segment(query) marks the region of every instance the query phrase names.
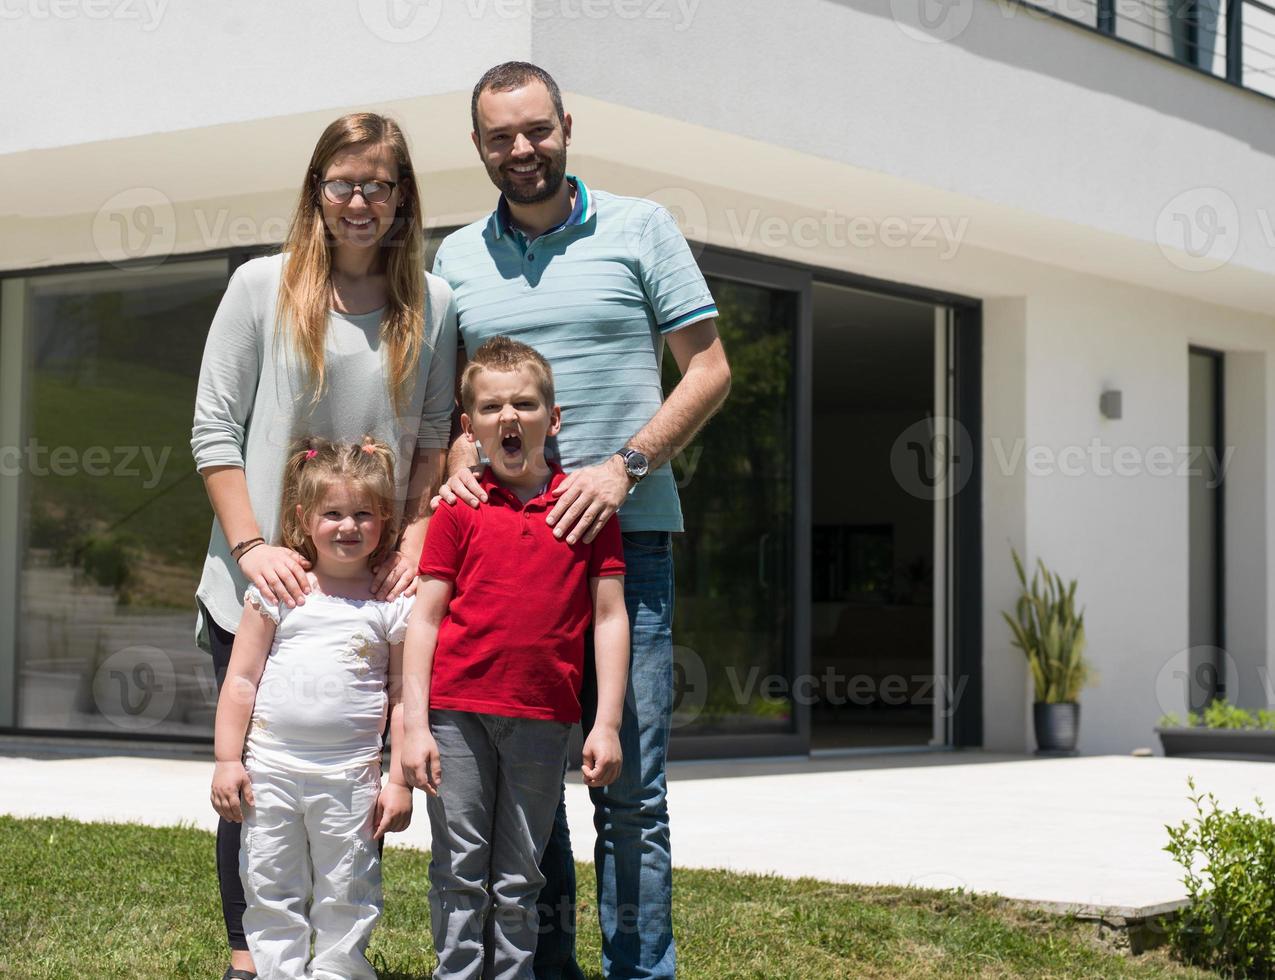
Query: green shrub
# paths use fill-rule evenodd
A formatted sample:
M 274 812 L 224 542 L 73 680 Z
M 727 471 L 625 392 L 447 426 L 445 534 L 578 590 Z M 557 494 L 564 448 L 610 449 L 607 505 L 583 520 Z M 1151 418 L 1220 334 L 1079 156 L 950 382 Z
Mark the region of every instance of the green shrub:
M 1164 848 L 1184 870 L 1189 904 L 1169 926 L 1169 938 L 1176 951 L 1188 962 L 1217 970 L 1229 976 L 1270 980 L 1275 972 L 1275 822 L 1268 818 L 1259 799 L 1256 813 L 1221 810 L 1214 795 L 1196 793 L 1194 779 L 1188 779 L 1196 817 L 1167 828 L 1170 843 Z
M 1257 721 L 1256 717 L 1243 708 L 1232 705 L 1223 699 L 1219 699 L 1212 702 L 1205 707 L 1203 714 L 1204 725 L 1209 728 L 1236 730 L 1249 729 L 1257 727 Z
M 128 547 L 122 539 L 112 536 L 96 536 L 88 538 L 83 544 L 79 554 L 83 569 L 88 576 L 102 586 L 118 589 L 126 583 L 130 576 L 130 556 Z
M 1186 727 L 1204 727 L 1214 729 L 1239 730 L 1258 730 L 1275 731 L 1275 710 L 1263 709 L 1251 712 L 1237 706 L 1231 705 L 1224 700 L 1215 700 L 1206 707 L 1202 716 L 1192 712 L 1188 713 Z M 1165 728 L 1182 727 L 1181 717 L 1174 713 L 1168 713 L 1161 716 L 1158 722 L 1158 727 Z

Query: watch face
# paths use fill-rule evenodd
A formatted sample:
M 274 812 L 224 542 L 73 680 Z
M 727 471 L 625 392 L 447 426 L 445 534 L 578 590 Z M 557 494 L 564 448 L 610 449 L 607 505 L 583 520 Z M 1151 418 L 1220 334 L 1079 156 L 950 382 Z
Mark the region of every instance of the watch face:
M 638 451 L 631 451 L 626 458 L 626 467 L 629 473 L 638 478 L 644 477 L 648 473 L 649 464 L 646 456 Z

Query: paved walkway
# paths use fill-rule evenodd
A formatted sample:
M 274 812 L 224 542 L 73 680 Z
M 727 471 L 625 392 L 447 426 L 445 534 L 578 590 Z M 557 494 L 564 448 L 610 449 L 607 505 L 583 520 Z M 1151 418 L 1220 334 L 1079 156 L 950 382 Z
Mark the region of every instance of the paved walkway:
M 723 763 L 676 763 L 671 768 L 670 803 L 676 864 L 853 882 L 964 888 L 1080 911 L 1105 910 L 1147 914 L 1184 898 L 1177 867 L 1164 851 L 1165 827 L 1190 815 L 1186 778 L 1193 774 L 1200 789 L 1213 792 L 1225 806 L 1252 809 L 1255 795 L 1275 811 L 1275 764 L 1114 756 L 1045 760 L 964 752 Z M 67 815 L 83 820 L 136 821 L 154 825 L 189 824 L 213 830 L 216 818 L 207 801 L 211 764 L 205 757 L 120 757 L 108 746 L 77 745 L 75 758 L 54 755 L 55 742 L 0 741 L 0 811 L 18 815 Z M 587 857 L 593 830 L 587 790 L 577 781 L 568 786 L 568 806 L 578 857 Z M 419 805 L 412 827 L 390 839 L 391 845 L 428 848 L 428 821 Z

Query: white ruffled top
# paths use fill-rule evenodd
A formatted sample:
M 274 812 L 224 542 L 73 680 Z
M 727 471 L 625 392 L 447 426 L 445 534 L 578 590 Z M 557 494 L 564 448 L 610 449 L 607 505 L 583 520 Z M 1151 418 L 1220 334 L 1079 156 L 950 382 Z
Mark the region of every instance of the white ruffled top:
M 388 703 L 387 685 L 390 645 L 403 642 L 413 598 L 402 596 L 392 602 L 351 599 L 311 592 L 303 604 L 292 608 L 266 600 L 255 586 L 247 587 L 244 602 L 266 614 L 276 625 L 275 636 L 259 683 L 245 747 L 245 762 L 262 769 L 327 775 L 380 760 Z

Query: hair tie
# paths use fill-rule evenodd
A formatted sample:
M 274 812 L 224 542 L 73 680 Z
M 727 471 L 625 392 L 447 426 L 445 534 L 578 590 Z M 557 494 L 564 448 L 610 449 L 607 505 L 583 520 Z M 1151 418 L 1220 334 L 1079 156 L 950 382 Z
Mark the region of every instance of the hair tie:
M 361 448 L 364 453 L 370 455 L 374 454 L 376 451 L 376 447 L 374 443 L 364 443 Z
M 308 449 L 305 455 L 305 458 L 307 461 L 316 458 L 318 454 L 318 451 L 314 449 Z

